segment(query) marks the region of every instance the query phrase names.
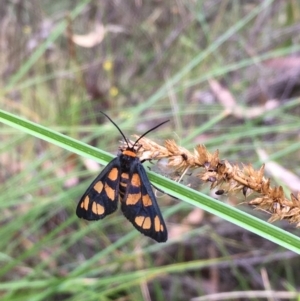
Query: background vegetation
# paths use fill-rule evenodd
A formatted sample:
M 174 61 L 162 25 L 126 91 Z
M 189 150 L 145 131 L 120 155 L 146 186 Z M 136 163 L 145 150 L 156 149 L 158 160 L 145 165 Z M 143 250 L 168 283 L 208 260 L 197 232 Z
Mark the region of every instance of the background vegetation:
M 234 162 L 251 163 L 255 168 L 270 160 L 267 171 L 274 184 L 282 185 L 287 193 L 299 191 L 300 157 L 299 132 L 300 122 L 299 76 L 300 72 L 299 39 L 300 5 L 298 1 L 229 1 L 225 0 L 205 1 L 105 1 L 81 0 L 43 1 L 1 0 L 0 12 L 1 109 L 22 117 L 116 155 L 120 134 L 98 111 L 103 110 L 113 118 L 127 136 L 140 133 L 166 119 L 172 121 L 150 135 L 157 143 L 168 137 L 189 150 L 202 142 L 212 152 L 219 148 L 222 157 Z M 295 299 L 299 286 L 299 258 L 297 254 L 186 203 L 158 193 L 158 200 L 169 230 L 169 241 L 164 244 L 158 244 L 138 233 L 119 211 L 102 221 L 90 223 L 79 220 L 74 214 L 78 200 L 100 169 L 98 163 L 31 136 L 1 123 L 0 168 L 0 294 L 1 300 L 146 300 L 278 300 Z M 186 176 L 184 183 L 234 206 L 246 200 L 242 195 L 217 196 L 191 174 Z M 240 204 L 239 208 L 267 221 L 268 215 Z M 149 166 L 165 176 L 172 177 L 162 163 Z M 299 235 L 295 226 L 282 221 L 278 226 Z

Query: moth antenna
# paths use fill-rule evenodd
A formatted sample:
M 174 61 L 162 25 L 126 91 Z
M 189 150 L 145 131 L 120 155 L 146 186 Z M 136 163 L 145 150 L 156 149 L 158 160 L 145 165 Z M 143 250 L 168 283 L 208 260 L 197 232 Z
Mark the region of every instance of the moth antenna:
M 127 144 L 128 148 L 129 146 L 129 144 L 127 139 L 121 130 L 115 122 L 105 113 L 101 111 L 99 112 L 101 113 L 109 119 L 115 126 L 119 131 Z
M 138 142 L 138 141 L 150 132 L 154 130 L 164 124 L 170 121 L 171 120 L 167 120 L 163 122 L 150 129 L 147 131 L 141 136 L 136 140 L 132 147 L 133 149 L 134 147 Z M 99 112 L 101 113 L 109 119 L 115 126 L 119 131 L 126 142 L 128 147 L 129 147 L 129 143 L 127 139 L 121 130 L 115 122 L 105 113 L 101 111 Z
M 154 130 L 164 124 L 170 121 L 171 120 L 167 120 L 163 122 L 150 129 L 137 139 L 134 144 L 133 147 L 138 143 L 138 141 L 150 132 Z

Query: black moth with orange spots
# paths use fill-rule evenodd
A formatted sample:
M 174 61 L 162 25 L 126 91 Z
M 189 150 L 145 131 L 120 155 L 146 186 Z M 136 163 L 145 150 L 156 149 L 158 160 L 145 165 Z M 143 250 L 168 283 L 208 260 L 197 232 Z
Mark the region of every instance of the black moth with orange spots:
M 127 139 L 117 125 L 105 113 L 101 112 L 117 127 L 127 144 L 127 148 L 119 153 L 117 157 L 112 160 L 96 178 L 88 188 L 82 197 L 77 207 L 76 213 L 78 217 L 88 220 L 99 220 L 112 213 L 117 209 L 119 198 L 121 203 L 121 209 L 126 218 L 131 222 L 136 229 L 145 235 L 150 237 L 158 242 L 166 242 L 168 237 L 167 229 L 145 170 L 140 160 L 137 156 L 137 150 L 133 149 L 140 139 L 150 132 L 168 121 L 163 122 L 148 131 L 138 138 L 131 148 Z

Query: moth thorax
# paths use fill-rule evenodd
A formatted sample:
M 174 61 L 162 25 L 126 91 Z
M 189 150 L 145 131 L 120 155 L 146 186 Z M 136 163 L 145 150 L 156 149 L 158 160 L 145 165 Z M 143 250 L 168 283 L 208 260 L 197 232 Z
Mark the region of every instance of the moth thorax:
M 120 160 L 121 158 L 121 166 L 122 170 L 126 170 L 125 171 L 129 170 L 132 163 L 132 161 L 136 158 L 126 155 L 127 154 L 122 154 Z

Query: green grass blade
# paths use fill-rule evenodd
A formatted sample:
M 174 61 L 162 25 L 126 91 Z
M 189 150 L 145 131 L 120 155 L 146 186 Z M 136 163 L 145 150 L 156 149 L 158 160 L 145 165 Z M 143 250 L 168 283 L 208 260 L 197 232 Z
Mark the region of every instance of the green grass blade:
M 230 206 L 204 194 L 194 190 L 156 174 L 149 173 L 148 175 L 150 180 L 161 189 L 165 192 L 192 205 L 200 208 L 244 228 L 286 248 L 300 254 L 300 238 L 294 235 L 271 224 L 257 218 L 234 207 Z
M 149 179 L 165 192 L 192 205 L 203 209 L 224 219 L 242 227 L 275 243 L 300 254 L 300 238 L 271 224 L 265 222 L 236 208 L 230 206 L 220 202 L 208 196 L 158 175 L 148 171 Z M 26 120 L 10 113 L 0 110 L 0 121 L 15 128 L 39 138 L 57 145 L 75 153 L 89 157 L 104 163 L 108 163 L 113 157 L 113 156 L 101 150 L 94 148 L 76 140 L 63 135 L 32 122 Z

